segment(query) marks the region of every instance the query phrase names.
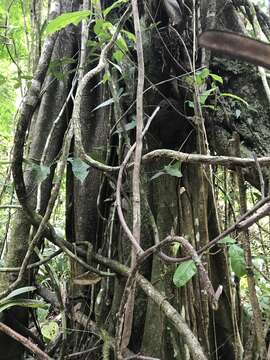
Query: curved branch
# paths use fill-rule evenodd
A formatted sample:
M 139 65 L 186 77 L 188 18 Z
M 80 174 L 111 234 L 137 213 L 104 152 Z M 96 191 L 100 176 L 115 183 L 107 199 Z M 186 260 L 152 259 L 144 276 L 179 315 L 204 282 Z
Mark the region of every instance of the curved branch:
M 44 352 L 36 345 L 28 339 L 15 331 L 6 325 L 4 323 L 0 322 L 0 331 L 4 332 L 7 335 L 11 337 L 22 344 L 22 345 L 28 349 L 37 356 L 38 359 L 45 360 L 54 360 L 50 357 Z

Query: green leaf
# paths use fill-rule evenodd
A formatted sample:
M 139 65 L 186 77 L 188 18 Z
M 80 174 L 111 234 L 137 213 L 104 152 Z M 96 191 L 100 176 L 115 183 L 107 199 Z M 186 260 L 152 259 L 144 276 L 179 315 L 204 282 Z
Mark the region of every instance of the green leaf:
M 14 84 L 14 89 L 19 89 L 21 87 L 22 83 L 19 81 Z
M 121 53 L 126 53 L 128 51 L 128 47 L 124 39 L 121 35 L 119 35 L 116 41 L 116 44 L 118 48 L 123 52 Z
M 120 66 L 110 61 L 110 62 L 122 75 L 122 70 Z
M 127 3 L 130 0 L 118 0 L 116 1 L 110 6 L 106 8 L 103 12 L 103 13 L 105 17 L 114 9 L 122 5 L 123 4 Z
M 150 181 L 155 179 L 163 175 L 168 175 L 180 178 L 182 177 L 181 168 L 181 163 L 182 162 L 178 161 L 173 164 L 174 165 L 168 164 L 170 165 L 164 166 L 164 168 L 160 171 L 158 172 L 150 178 Z
M 121 62 L 124 56 L 124 54 L 121 50 L 117 50 L 113 52 L 113 59 L 119 63 Z
M 184 102 L 187 103 L 190 108 L 194 108 L 194 102 L 192 101 L 191 101 L 188 100 Z
M 195 264 L 193 260 L 189 260 L 180 264 L 177 268 L 174 274 L 173 279 L 173 283 L 174 283 L 176 287 L 180 287 L 185 286 L 190 279 L 197 273 L 197 269 Z
M 128 31 L 124 30 L 121 31 L 121 32 L 126 35 L 128 39 L 134 43 L 136 43 L 136 36 L 132 33 Z
M 15 297 L 20 295 L 24 293 L 31 292 L 36 290 L 36 287 L 32 286 L 25 286 L 27 287 L 22 287 L 14 290 L 8 295 L 4 298 L 0 300 L 0 305 L 10 299 L 15 298 Z
M 258 113 L 258 110 L 254 107 L 251 105 L 249 105 L 248 108 L 249 110 L 254 112 L 257 113 Z
M 202 79 L 206 79 L 209 75 L 209 69 L 207 68 L 202 69 L 201 72 L 200 70 L 198 74 Z
M 167 174 L 163 171 L 160 171 L 158 172 L 151 177 L 150 180 L 150 181 L 155 179 L 161 176 Z
M 114 104 L 114 99 L 112 98 L 109 99 L 100 104 L 91 111 L 93 112 L 101 108 L 111 105 L 113 102 Z
M 182 162 L 178 161 L 174 163 L 176 164 L 164 166 L 164 170 L 168 175 L 180 178 L 182 177 L 181 168 L 181 163 Z
M 89 171 L 90 166 L 84 162 L 79 158 L 68 158 L 68 160 L 71 164 L 72 166 L 72 170 L 75 177 L 80 180 L 81 184 L 83 184 L 83 183 L 86 178 L 88 174 L 88 169 Z
M 98 19 L 95 21 L 94 30 L 95 34 L 101 39 L 105 41 L 111 37 L 111 34 L 109 33 L 113 33 L 114 28 L 113 24 L 107 21 L 105 21 L 102 19 Z
M 38 184 L 42 183 L 50 174 L 50 167 L 43 165 L 41 165 L 37 164 L 30 160 L 24 160 L 25 163 L 30 166 L 31 170 L 32 170 L 35 182 Z
M 50 322 L 42 326 L 41 329 L 42 334 L 47 341 L 51 341 L 55 339 L 59 333 L 59 327 L 56 321 L 51 321 Z
M 205 79 L 209 76 L 209 69 L 205 68 L 201 70 L 197 72 L 196 71 L 195 81 L 198 86 L 200 86 L 204 83 Z
M 130 122 L 124 125 L 124 127 L 125 131 L 129 131 L 135 128 L 136 128 L 136 119 L 135 119 Z
M 37 309 L 37 313 L 38 321 L 40 322 L 44 322 L 49 314 L 49 309 L 39 308 Z
M 106 71 L 104 75 L 103 76 L 103 83 L 105 83 L 110 80 L 111 76 L 109 71 Z
M 229 246 L 229 253 L 231 264 L 232 270 L 239 278 L 247 274 L 246 267 L 246 265 L 244 257 L 244 252 L 242 248 L 236 244 Z
M 226 245 L 235 244 L 235 239 L 231 238 L 230 236 L 226 236 L 226 237 L 218 241 L 219 245 L 220 244 Z
M 265 259 L 264 261 L 263 257 L 258 257 L 258 256 L 254 258 L 253 257 L 252 262 L 256 268 L 261 269 L 262 269 L 265 263 Z
M 12 307 L 17 306 L 31 308 L 46 308 L 48 307 L 46 303 L 39 301 L 41 300 L 29 299 L 18 299 L 14 300 L 9 300 L 2 304 L 0 304 L 0 312 L 2 312 L 7 309 Z
M 210 89 L 205 91 L 200 95 L 199 96 L 199 100 L 201 105 L 204 105 L 207 99 L 212 92 L 216 91 L 217 87 L 214 87 Z
M 96 19 L 95 24 L 93 29 L 95 34 L 98 36 L 100 36 L 101 33 L 103 33 L 103 28 L 104 20 L 100 19 Z
M 236 118 L 238 119 L 239 118 L 241 114 L 241 110 L 240 109 L 236 109 L 235 114 Z
M 228 93 L 220 93 L 220 96 L 226 97 L 230 97 L 241 102 L 247 106 L 248 108 L 249 106 L 248 102 L 245 101 L 245 100 L 238 96 L 234 94 Z
M 218 76 L 220 75 L 210 73 L 209 75 L 213 80 L 222 84 L 223 84 L 223 80 L 222 77 Z
M 124 131 L 129 131 L 135 128 L 136 128 L 136 119 L 135 119 L 130 122 L 126 124 L 124 124 L 123 128 L 125 129 L 120 128 L 115 131 L 114 133 L 120 133 Z
M 68 75 L 74 71 L 74 69 L 72 69 L 69 67 L 67 67 L 67 65 L 72 64 L 77 60 L 67 57 L 63 57 L 63 58 L 51 61 L 49 65 L 49 72 L 57 79 L 61 81 L 62 81 L 68 78 Z
M 77 25 L 83 20 L 90 16 L 91 12 L 88 10 L 82 10 L 84 11 L 79 11 L 68 13 L 63 14 L 59 16 L 53 20 L 49 22 L 46 29 L 46 33 L 48 34 L 52 34 L 71 24 Z

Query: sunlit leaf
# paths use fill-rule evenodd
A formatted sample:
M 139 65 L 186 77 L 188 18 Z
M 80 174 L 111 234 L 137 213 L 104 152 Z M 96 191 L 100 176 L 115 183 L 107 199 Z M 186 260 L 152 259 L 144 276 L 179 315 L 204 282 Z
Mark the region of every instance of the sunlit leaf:
M 84 162 L 79 158 L 69 158 L 68 161 L 70 162 L 72 166 L 72 170 L 75 177 L 80 180 L 81 183 L 83 183 L 86 178 L 87 177 L 90 166 Z
M 236 244 L 229 246 L 229 253 L 231 264 L 232 270 L 239 278 L 247 274 L 246 265 L 244 256 L 244 252 L 242 248 Z
M 52 321 L 48 322 L 50 323 L 44 324 L 41 328 L 41 330 L 42 334 L 47 341 L 51 341 L 55 339 L 59 333 L 59 327 L 57 323 L 58 322 Z
M 112 98 L 109 99 L 100 104 L 91 111 L 93 112 L 99 109 L 110 105 L 114 103 L 114 99 Z
M 194 108 L 194 102 L 188 100 L 184 102 L 191 108 Z
M 114 9 L 122 5 L 123 4 L 127 3 L 130 0 L 118 0 L 116 1 L 110 6 L 106 8 L 103 12 L 103 13 L 105 17 Z
M 116 39 L 116 44 L 118 48 L 123 52 L 121 53 L 126 53 L 128 51 L 128 47 L 123 37 L 122 36 L 118 36 L 117 41 Z
M 213 105 L 202 105 L 202 108 L 207 109 L 215 110 L 217 108 Z
M 109 71 L 106 71 L 103 76 L 103 80 L 102 78 L 103 82 L 104 83 L 105 83 L 110 80 L 111 76 Z
M 122 75 L 122 70 L 120 66 L 119 65 L 114 63 L 115 62 L 110 61 L 110 62 Z
M 226 237 L 218 241 L 219 244 L 228 245 L 233 244 L 235 243 L 235 239 L 232 238 L 228 236 L 226 236 Z
M 39 300 L 31 299 L 16 299 L 14 300 L 9 300 L 5 302 L 0 304 L 0 312 L 2 312 L 7 309 L 15 306 L 31 308 L 47 308 L 47 304 Z
M 25 286 L 27 287 L 22 287 L 14 290 L 8 295 L 4 298 L 0 300 L 0 304 L 1 304 L 6 301 L 20 295 L 24 293 L 36 291 L 36 287 L 32 286 Z
M 90 16 L 91 12 L 88 10 L 82 10 L 84 11 L 79 11 L 68 13 L 63 14 L 54 19 L 49 22 L 46 29 L 46 33 L 48 34 L 52 34 L 71 24 L 77 25 L 83 20 Z
M 210 89 L 205 91 L 200 95 L 199 94 L 199 98 L 200 104 L 204 105 L 206 101 L 210 94 L 211 95 L 215 90 L 216 92 L 216 89 L 218 88 L 214 87 Z
M 174 274 L 173 279 L 173 283 L 176 285 L 174 286 L 180 287 L 185 286 L 190 279 L 197 273 L 197 269 L 195 264 L 193 260 L 189 260 L 180 264 L 177 268 Z
M 213 80 L 222 84 L 223 84 L 223 80 L 222 77 L 216 74 L 210 73 L 209 75 Z
M 35 182 L 39 184 L 43 182 L 50 174 L 50 167 L 44 165 L 40 165 L 33 162 L 29 160 L 24 160 L 31 169 L 33 173 Z
M 128 123 L 123 125 L 123 128 L 120 128 L 114 132 L 116 133 L 120 133 L 124 131 L 129 131 L 135 128 L 136 128 L 136 119 L 132 120 L 132 121 Z
M 132 33 L 128 31 L 124 30 L 121 31 L 121 32 L 126 35 L 128 39 L 134 43 L 136 43 L 136 36 Z
M 205 80 L 209 75 L 209 69 L 205 68 L 201 70 L 196 72 L 195 80 L 197 85 L 200 86 L 205 82 Z
M 164 166 L 164 170 L 168 175 L 180 178 L 181 177 L 182 177 L 181 167 L 181 163 L 179 160 L 172 165 L 171 164 L 166 166 Z
M 119 63 L 121 62 L 124 56 L 123 52 L 119 50 L 117 50 L 113 52 L 113 59 L 117 61 Z
M 105 40 L 109 38 L 114 31 L 114 27 L 113 24 L 109 22 L 102 19 L 96 19 L 94 27 L 94 31 L 95 33 L 100 39 Z
M 238 119 L 239 118 L 241 114 L 241 110 L 240 109 L 236 109 L 235 114 L 236 118 Z
M 151 177 L 150 180 L 150 181 L 155 179 L 161 176 L 167 174 L 163 171 L 160 171 L 158 172 Z

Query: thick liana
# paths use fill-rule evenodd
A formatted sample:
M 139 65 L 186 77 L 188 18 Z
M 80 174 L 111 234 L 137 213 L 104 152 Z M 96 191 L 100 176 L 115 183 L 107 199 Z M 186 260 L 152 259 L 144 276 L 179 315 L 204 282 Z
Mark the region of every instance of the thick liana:
M 228 57 L 233 59 L 237 59 L 260 66 L 270 69 L 270 44 L 241 35 L 236 33 L 224 31 L 213 30 L 209 30 L 204 32 L 200 34 L 198 41 L 200 46 L 206 48 L 210 50 L 215 54 Z

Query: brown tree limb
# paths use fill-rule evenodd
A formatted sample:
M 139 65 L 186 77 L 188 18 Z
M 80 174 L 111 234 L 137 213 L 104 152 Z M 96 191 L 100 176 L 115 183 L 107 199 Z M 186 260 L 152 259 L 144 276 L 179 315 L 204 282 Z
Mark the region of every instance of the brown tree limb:
M 224 156 L 218 155 L 214 156 L 212 155 L 192 154 L 180 152 L 173 150 L 163 149 L 159 149 L 150 152 L 146 154 L 142 157 L 143 162 L 152 160 L 156 158 L 162 158 L 160 157 L 168 158 L 181 161 L 182 163 L 197 164 L 222 165 L 222 166 L 231 167 L 236 166 L 243 167 L 256 166 L 256 164 L 260 164 L 260 166 L 269 166 L 270 162 L 270 157 L 259 157 L 255 162 L 254 158 L 245 158 L 229 156 Z M 134 164 L 130 164 L 129 167 L 133 165 Z
M 242 234 L 242 245 L 244 253 L 246 267 L 247 273 L 247 279 L 249 294 L 249 298 L 253 314 L 253 316 L 255 331 L 258 344 L 258 351 L 261 358 L 264 358 L 266 354 L 266 350 L 264 336 L 264 329 L 261 310 L 256 292 L 256 285 L 253 268 L 252 257 L 250 242 L 250 234 L 248 230 L 245 230 Z M 237 176 L 239 192 L 240 208 L 240 213 L 246 213 L 247 209 L 246 187 L 245 186 L 244 176 L 241 168 L 237 168 Z M 235 133 L 234 134 L 235 151 L 236 155 L 240 156 L 240 139 L 239 134 Z M 269 209 L 270 204 L 266 204 Z
M 229 58 L 242 60 L 246 62 L 250 63 L 270 69 L 270 44 L 244 36 L 239 34 L 226 31 L 219 31 L 214 30 L 210 31 L 207 31 L 201 34 L 199 38 L 199 45 L 211 50 L 216 54 L 229 57 Z
M 73 112 L 72 119 L 74 126 L 75 143 L 79 154 L 82 160 L 86 162 L 91 164 L 91 166 L 96 167 L 104 171 L 113 171 L 117 169 L 101 163 L 96 161 L 87 154 L 86 154 L 82 143 L 81 132 L 80 120 L 81 106 L 81 101 L 83 94 L 84 90 L 91 79 L 98 74 L 106 67 L 108 54 L 114 45 L 116 40 L 123 25 L 127 19 L 130 11 L 129 6 L 122 16 L 114 33 L 110 41 L 102 48 L 98 64 L 92 69 L 84 75 L 78 86 L 75 99 Z
M 0 331 L 4 332 L 7 335 L 11 337 L 22 344 L 22 345 L 28 349 L 38 357 L 38 359 L 45 360 L 54 360 L 50 357 L 44 352 L 36 345 L 31 341 L 25 337 L 19 334 L 15 331 L 6 325 L 4 323 L 0 322 Z
M 62 252 L 61 248 L 50 255 L 34 263 L 27 265 L 27 268 L 25 269 L 29 270 L 40 266 L 47 263 L 52 259 L 62 253 Z M 20 271 L 20 267 L 0 267 L 0 272 L 18 272 Z
M 133 18 L 136 40 L 136 46 L 138 65 L 138 75 L 136 101 L 136 144 L 134 160 L 134 165 L 132 177 L 132 214 L 133 228 L 132 233 L 136 242 L 140 247 L 141 229 L 141 205 L 140 182 L 140 177 L 141 161 L 143 145 L 142 141 L 143 137 L 143 117 L 144 113 L 143 108 L 144 73 L 144 60 L 142 36 L 138 6 L 138 0 L 131 0 Z M 127 297 L 124 309 L 122 331 L 118 332 L 119 337 L 117 337 L 116 346 L 117 344 L 116 353 L 117 359 L 122 359 L 122 355 L 128 346 L 132 331 L 133 316 L 135 297 L 135 282 L 133 286 L 130 287 L 129 295 Z M 131 251 L 131 266 L 135 265 L 137 255 L 135 250 L 132 246 Z
M 133 248 L 133 257 L 132 266 L 136 267 L 137 263 L 136 257 L 144 253 L 140 245 L 136 240 L 134 233 L 131 232 L 126 222 L 122 211 L 121 202 L 121 191 L 123 172 L 136 146 L 136 142 L 129 150 L 124 160 L 121 165 L 117 180 L 116 199 L 116 203 L 119 219 L 122 226 L 127 235 L 131 241 Z M 126 313 L 130 310 L 130 299 L 132 291 L 135 291 L 135 281 L 127 281 L 121 301 L 116 329 L 116 353 L 119 358 L 121 358 L 123 349 L 121 343 L 122 345 L 122 336 L 128 338 L 131 336 L 129 335 L 124 335 L 125 330 L 124 329 L 127 318 L 129 318 L 128 322 L 132 322 L 130 317 L 126 317 Z M 149 118 L 147 123 L 142 133 L 142 137 L 144 136 L 160 108 L 158 106 Z M 127 348 L 128 344 L 127 340 L 124 347 Z
M 48 69 L 56 38 L 58 37 L 56 33 L 45 40 L 37 69 L 34 75 L 31 86 L 28 91 L 24 100 L 21 111 L 21 115 L 18 122 L 14 138 L 14 144 L 12 164 L 12 173 L 14 181 L 15 190 L 19 201 L 22 206 L 27 212 L 31 214 L 31 208 L 28 203 L 22 168 L 24 148 L 24 143 L 25 143 L 27 128 L 28 130 L 35 109 L 40 99 L 40 91 Z M 60 14 L 59 13 L 53 12 L 50 17 L 52 18 Z M 60 10 L 60 6 L 54 8 Z
M 121 164 L 117 180 L 116 197 L 116 203 L 119 219 L 123 228 L 132 244 L 138 253 L 142 253 L 143 251 L 139 244 L 136 241 L 136 240 L 133 235 L 126 222 L 122 211 L 121 202 L 121 190 L 123 173 L 126 166 L 136 146 L 136 143 L 134 143 L 127 153 L 125 158 Z M 148 120 L 146 125 L 143 131 L 143 137 L 145 134 L 150 126 L 152 121 L 156 115 L 160 108 L 158 107 L 157 107 L 152 114 Z

